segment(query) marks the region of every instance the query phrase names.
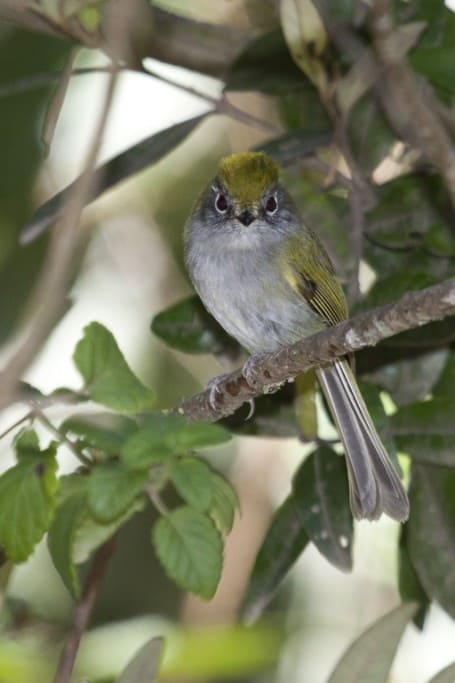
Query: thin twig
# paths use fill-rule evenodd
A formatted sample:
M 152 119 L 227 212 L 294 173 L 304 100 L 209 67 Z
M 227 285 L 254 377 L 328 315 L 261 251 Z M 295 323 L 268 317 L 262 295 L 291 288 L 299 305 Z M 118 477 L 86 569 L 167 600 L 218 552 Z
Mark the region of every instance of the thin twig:
M 0 434 L 0 440 L 2 439 L 12 431 L 23 423 L 29 420 L 33 419 L 33 411 L 27 413 L 22 417 L 12 424 L 1 433 Z
M 88 575 L 84 587 L 82 597 L 74 611 L 70 631 L 60 657 L 54 681 L 54 683 L 69 683 L 82 636 L 88 625 L 101 582 L 103 578 L 109 562 L 115 549 L 116 538 L 113 536 L 99 548 L 95 555 Z
M 30 323 L 19 347 L 0 376 L 0 410 L 10 404 L 14 399 L 17 388 L 17 382 L 37 354 L 59 316 L 65 303 L 67 290 L 72 278 L 77 254 L 82 243 L 83 233 L 78 224 L 82 210 L 90 193 L 93 173 L 114 94 L 118 71 L 114 70 L 110 74 L 102 111 L 94 133 L 88 154 L 84 172 L 69 198 L 61 220 L 55 225 L 46 260 L 43 266 L 38 284 L 32 293 L 28 308 L 36 312 Z
M 184 415 L 190 421 L 214 421 L 231 414 L 246 402 L 262 394 L 268 387 L 281 384 L 314 367 L 322 366 L 338 358 L 368 347 L 374 346 L 381 341 L 397 334 L 455 314 L 455 278 L 428 288 L 407 293 L 397 301 L 360 314 L 348 320 L 290 346 L 284 347 L 275 352 L 264 354 L 255 364 L 254 386 L 248 383 L 240 369 L 220 380 L 217 386 L 217 406 L 211 405 L 210 399 L 212 391 L 208 390 L 184 401 L 174 412 Z
M 81 451 L 73 441 L 64 433 L 56 427 L 40 409 L 35 408 L 32 413 L 41 424 L 57 437 L 59 441 L 67 446 L 71 451 L 75 457 L 85 465 L 92 466 L 93 464 L 91 460 L 85 455 Z

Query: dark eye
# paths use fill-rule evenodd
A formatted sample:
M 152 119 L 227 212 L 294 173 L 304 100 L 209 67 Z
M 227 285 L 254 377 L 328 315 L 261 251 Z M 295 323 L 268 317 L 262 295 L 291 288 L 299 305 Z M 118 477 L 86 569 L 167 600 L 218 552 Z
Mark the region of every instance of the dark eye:
M 277 199 L 275 195 L 272 195 L 267 199 L 265 207 L 266 211 L 269 215 L 272 215 L 277 211 L 278 205 Z
M 222 214 L 226 213 L 226 212 L 228 208 L 228 202 L 226 196 L 222 193 L 218 193 L 215 200 L 215 206 L 217 211 Z

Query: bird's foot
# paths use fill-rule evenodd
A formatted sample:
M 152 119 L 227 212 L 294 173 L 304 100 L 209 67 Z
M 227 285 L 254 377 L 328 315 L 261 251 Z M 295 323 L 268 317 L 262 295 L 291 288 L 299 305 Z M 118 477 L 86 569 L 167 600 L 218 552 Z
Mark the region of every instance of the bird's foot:
M 267 377 L 268 373 L 258 372 L 258 362 L 269 353 L 259 352 L 250 356 L 244 364 L 242 368 L 242 374 L 250 386 L 254 388 L 259 383 L 263 384 L 262 391 L 264 394 L 273 393 L 283 386 L 284 382 L 267 383 Z
M 208 401 L 211 409 L 215 411 L 220 407 L 220 397 L 221 391 L 219 387 L 230 375 L 230 373 L 225 373 L 217 376 L 208 381 L 206 388 L 210 392 Z

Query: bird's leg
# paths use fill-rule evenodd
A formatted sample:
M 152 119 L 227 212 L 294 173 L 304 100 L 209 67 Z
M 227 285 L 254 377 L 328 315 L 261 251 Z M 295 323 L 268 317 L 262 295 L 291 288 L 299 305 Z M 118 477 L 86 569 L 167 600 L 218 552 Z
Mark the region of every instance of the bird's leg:
M 273 383 L 267 384 L 267 373 L 260 373 L 257 368 L 258 362 L 262 360 L 262 358 L 268 355 L 268 352 L 258 352 L 251 355 L 244 364 L 242 368 L 242 373 L 248 384 L 254 388 L 259 382 L 264 385 L 262 388 L 262 392 L 266 394 L 275 392 L 283 386 L 286 382 Z

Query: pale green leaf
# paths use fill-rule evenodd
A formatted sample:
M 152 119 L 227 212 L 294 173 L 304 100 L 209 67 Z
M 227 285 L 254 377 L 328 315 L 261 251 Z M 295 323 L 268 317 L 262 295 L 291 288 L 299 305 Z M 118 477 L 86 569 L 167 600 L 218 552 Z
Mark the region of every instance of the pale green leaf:
M 232 528 L 234 520 L 235 512 L 239 507 L 239 500 L 236 492 L 230 483 L 220 474 L 212 471 L 211 476 L 212 497 L 208 513 L 221 533 L 226 534 L 230 532 Z
M 142 492 L 148 480 L 148 472 L 144 470 L 133 470 L 125 468 L 123 464 L 117 461 L 109 461 L 96 466 L 91 473 L 88 480 L 87 495 L 87 502 L 89 510 L 94 519 L 102 523 L 109 523 L 124 514 Z

